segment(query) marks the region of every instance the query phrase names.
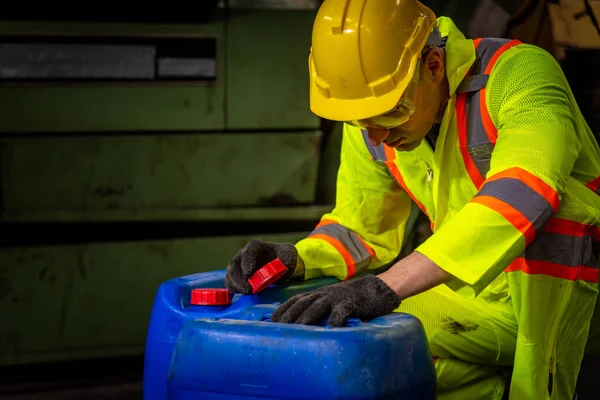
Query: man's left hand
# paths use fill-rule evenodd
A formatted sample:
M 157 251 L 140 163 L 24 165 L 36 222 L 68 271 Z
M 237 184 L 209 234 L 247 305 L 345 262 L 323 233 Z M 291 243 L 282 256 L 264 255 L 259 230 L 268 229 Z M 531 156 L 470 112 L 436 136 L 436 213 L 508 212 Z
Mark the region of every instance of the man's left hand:
M 366 321 L 389 314 L 399 306 L 400 301 L 395 292 L 385 283 L 375 275 L 366 275 L 366 276 L 348 281 L 335 284 L 318 289 L 312 292 L 296 295 L 276 309 L 270 319 L 275 322 L 292 323 L 311 325 L 320 325 L 328 316 L 328 325 L 335 327 L 344 326 L 348 318 L 356 318 Z

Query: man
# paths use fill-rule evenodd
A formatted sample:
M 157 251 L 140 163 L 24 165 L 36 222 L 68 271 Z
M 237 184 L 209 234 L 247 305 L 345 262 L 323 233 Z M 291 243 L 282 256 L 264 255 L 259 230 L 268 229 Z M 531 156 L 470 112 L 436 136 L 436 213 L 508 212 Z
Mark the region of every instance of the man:
M 542 49 L 515 41 L 496 39 L 467 40 L 448 17 L 436 19 L 431 10 L 415 0 L 325 0 L 315 20 L 309 62 L 312 111 L 323 118 L 345 122 L 335 210 L 325 216 L 310 236 L 294 245 L 251 241 L 229 263 L 226 284 L 233 292 L 250 293 L 246 279 L 265 263 L 279 256 L 289 269 L 283 279 L 334 276 L 344 281 L 291 299 L 279 307 L 271 318 L 277 322 L 315 324 L 328 317 L 330 325 L 341 326 L 349 316 L 367 320 L 396 311 L 411 313 L 423 322 L 436 363 L 439 398 L 497 399 L 510 390 L 510 399 L 572 399 L 596 298 L 600 244 L 600 148 L 582 117 L 558 63 Z M 368 272 L 392 262 L 400 250 L 412 199 L 429 216 L 434 234 L 414 252 L 377 276 Z M 509 387 L 498 371 L 512 367 Z

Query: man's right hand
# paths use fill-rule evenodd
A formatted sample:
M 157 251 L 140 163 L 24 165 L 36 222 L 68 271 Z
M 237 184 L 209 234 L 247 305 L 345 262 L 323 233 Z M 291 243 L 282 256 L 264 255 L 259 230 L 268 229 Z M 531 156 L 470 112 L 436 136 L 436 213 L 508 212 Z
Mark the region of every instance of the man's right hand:
M 257 239 L 249 241 L 232 259 L 227 266 L 226 272 L 225 285 L 227 289 L 233 293 L 252 294 L 252 288 L 247 280 L 258 270 L 268 263 L 278 258 L 281 260 L 288 270 L 279 280 L 285 280 L 291 278 L 294 273 L 298 259 L 298 252 L 293 244 L 283 243 L 275 243 L 267 242 Z

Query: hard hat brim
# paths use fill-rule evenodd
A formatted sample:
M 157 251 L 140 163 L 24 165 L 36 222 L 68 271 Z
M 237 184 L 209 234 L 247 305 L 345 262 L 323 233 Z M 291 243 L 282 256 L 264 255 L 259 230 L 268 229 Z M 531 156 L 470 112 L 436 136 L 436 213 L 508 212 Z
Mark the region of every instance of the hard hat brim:
M 311 79 L 310 86 L 310 108 L 313 113 L 322 118 L 334 121 L 345 121 L 360 120 L 369 118 L 386 113 L 395 107 L 411 80 L 415 70 L 418 60 L 417 56 L 410 61 L 409 71 L 413 71 L 399 81 L 394 89 L 378 97 L 374 96 L 362 99 L 354 99 L 352 100 L 327 97 L 320 91 L 313 79 Z

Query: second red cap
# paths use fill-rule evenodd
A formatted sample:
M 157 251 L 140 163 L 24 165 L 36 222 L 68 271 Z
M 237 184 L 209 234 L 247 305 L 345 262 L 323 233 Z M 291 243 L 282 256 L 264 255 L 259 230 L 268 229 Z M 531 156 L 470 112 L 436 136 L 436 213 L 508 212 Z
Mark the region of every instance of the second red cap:
M 260 292 L 278 280 L 287 270 L 287 269 L 281 260 L 278 258 L 265 265 L 253 274 L 248 280 L 249 283 L 252 288 L 254 293 Z
M 203 288 L 199 289 L 192 289 L 191 294 L 190 305 L 205 305 L 210 306 L 223 305 L 227 305 L 231 304 L 230 294 L 227 289 L 221 289 Z

